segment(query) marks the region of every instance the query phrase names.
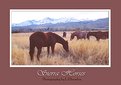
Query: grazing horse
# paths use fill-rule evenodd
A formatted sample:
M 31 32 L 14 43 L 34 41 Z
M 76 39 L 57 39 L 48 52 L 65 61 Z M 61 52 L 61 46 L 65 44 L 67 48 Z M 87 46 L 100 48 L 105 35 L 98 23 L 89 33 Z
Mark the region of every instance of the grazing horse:
M 63 32 L 63 37 L 66 37 L 66 32 Z
M 109 35 L 108 36 L 108 31 L 104 32 L 98 31 L 96 32 L 88 32 L 87 36 L 88 40 L 90 36 L 92 36 L 96 37 L 97 41 L 99 41 L 101 39 L 108 39 Z
M 71 34 L 70 40 L 74 39 L 75 35 L 77 38 L 77 40 L 82 39 L 86 39 L 87 37 L 87 32 L 77 31 L 72 33 Z
M 30 49 L 29 53 L 31 58 L 31 62 L 33 59 L 34 49 L 36 46 L 38 50 L 37 54 L 37 58 L 39 61 L 39 56 L 41 52 L 42 48 L 43 47 L 47 47 L 48 54 L 49 54 L 49 50 L 51 46 L 52 54 L 54 54 L 54 52 L 55 44 L 58 43 L 62 44 L 64 49 L 68 52 L 69 50 L 68 45 L 68 41 L 66 41 L 58 35 L 54 33 L 50 32 L 46 33 L 42 32 L 36 32 L 34 33 L 29 37 L 30 43 Z

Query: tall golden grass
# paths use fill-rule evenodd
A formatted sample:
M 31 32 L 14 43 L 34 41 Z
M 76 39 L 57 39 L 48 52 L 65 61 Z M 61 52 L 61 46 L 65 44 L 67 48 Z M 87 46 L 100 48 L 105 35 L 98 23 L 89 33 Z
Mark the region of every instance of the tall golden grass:
M 65 53 L 67 52 L 63 49 L 62 45 L 57 43 L 55 47 L 55 54 L 53 55 L 52 56 L 51 52 L 49 56 L 47 56 L 47 48 L 45 47 L 42 48 L 42 52 L 40 56 L 40 61 L 38 61 L 36 57 L 37 51 L 37 49 L 35 49 L 34 60 L 35 61 L 31 62 L 29 54 L 29 36 L 33 33 L 13 33 L 12 36 L 12 43 L 11 47 L 12 52 L 11 63 L 13 65 L 108 65 L 109 63 L 109 49 L 108 45 L 109 43 L 108 39 L 104 40 L 100 40 L 99 42 L 95 40 L 92 36 L 90 40 L 78 40 L 75 38 L 74 40 L 70 41 L 70 36 L 71 32 L 67 32 L 67 38 L 63 38 L 66 40 L 68 40 L 69 44 L 69 53 Z M 61 36 L 62 36 L 62 32 L 54 32 Z

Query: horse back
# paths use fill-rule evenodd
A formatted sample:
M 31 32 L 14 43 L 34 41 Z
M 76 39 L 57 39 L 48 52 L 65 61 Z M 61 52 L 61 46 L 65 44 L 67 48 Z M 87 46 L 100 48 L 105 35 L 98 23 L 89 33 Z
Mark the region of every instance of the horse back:
M 43 32 L 36 32 L 32 34 L 29 39 L 30 39 L 30 44 L 33 43 L 31 44 L 38 45 L 45 45 L 46 44 L 48 39 L 47 35 Z
M 96 38 L 103 39 L 107 39 L 108 37 L 108 31 L 106 32 L 98 31 L 96 32 L 90 32 L 87 34 L 89 38 L 89 36 L 95 36 Z

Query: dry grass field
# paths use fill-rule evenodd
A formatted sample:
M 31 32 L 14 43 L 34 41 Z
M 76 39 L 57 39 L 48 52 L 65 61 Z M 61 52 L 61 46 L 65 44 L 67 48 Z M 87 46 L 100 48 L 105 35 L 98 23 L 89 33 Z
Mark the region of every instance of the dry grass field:
M 104 40 L 100 40 L 99 42 L 93 37 L 92 36 L 90 40 L 76 40 L 76 36 L 74 40 L 70 41 L 70 36 L 71 32 L 67 32 L 67 37 L 63 39 L 68 40 L 69 44 L 69 53 L 65 53 L 67 52 L 63 49 L 62 45 L 57 43 L 55 46 L 55 54 L 53 55 L 52 56 L 51 52 L 49 56 L 47 56 L 47 48 L 45 47 L 42 48 L 42 53 L 40 55 L 40 61 L 38 61 L 36 57 L 37 51 L 37 49 L 35 49 L 34 60 L 35 61 L 31 62 L 29 54 L 29 36 L 33 33 L 12 33 L 11 44 L 12 42 L 11 49 L 12 53 L 11 60 L 11 64 L 14 65 L 108 65 L 109 63 L 109 49 L 108 45 L 109 40 L 108 39 Z M 62 36 L 62 32 L 54 32 L 61 36 Z

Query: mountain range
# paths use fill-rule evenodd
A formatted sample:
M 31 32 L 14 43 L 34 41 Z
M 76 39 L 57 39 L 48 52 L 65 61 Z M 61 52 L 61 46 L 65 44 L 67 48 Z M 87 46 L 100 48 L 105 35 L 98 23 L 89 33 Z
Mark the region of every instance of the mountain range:
M 28 20 L 21 23 L 15 24 L 16 23 L 12 24 L 13 27 L 18 26 L 24 26 L 37 25 L 41 25 L 50 23 L 53 24 L 62 23 L 73 22 L 77 22 L 81 21 L 73 18 L 63 18 L 55 19 L 47 17 L 48 18 L 45 18 L 41 20 Z
M 109 18 L 106 18 L 94 20 L 79 20 L 72 18 L 63 18 L 55 19 L 47 17 L 48 18 L 45 18 L 41 20 L 28 20 L 21 23 L 17 23 L 16 25 L 16 23 L 12 24 L 12 32 L 23 32 L 38 31 L 38 30 L 45 31 L 53 31 L 68 30 L 83 29 L 108 29 L 109 25 Z

